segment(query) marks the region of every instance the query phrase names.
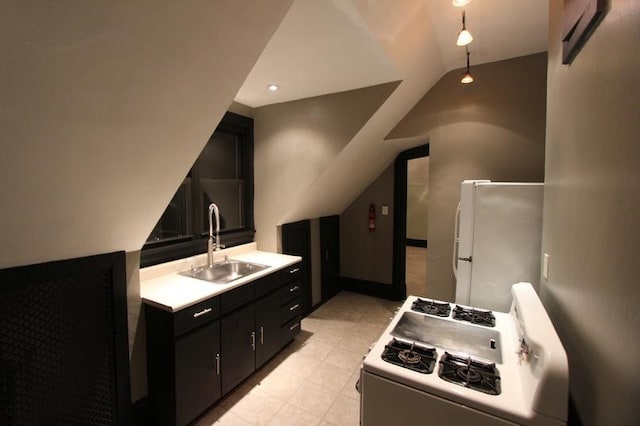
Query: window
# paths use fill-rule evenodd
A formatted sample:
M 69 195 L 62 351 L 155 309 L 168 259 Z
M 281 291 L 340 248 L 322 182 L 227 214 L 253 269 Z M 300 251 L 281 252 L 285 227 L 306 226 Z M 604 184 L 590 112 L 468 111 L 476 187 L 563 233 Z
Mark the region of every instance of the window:
M 177 191 L 150 235 L 142 250 L 141 263 L 142 267 L 206 252 L 208 233 L 208 207 L 211 202 L 216 203 L 220 211 L 220 235 L 222 244 L 228 247 L 253 241 L 254 232 L 253 215 L 253 120 L 233 113 L 227 112 Z

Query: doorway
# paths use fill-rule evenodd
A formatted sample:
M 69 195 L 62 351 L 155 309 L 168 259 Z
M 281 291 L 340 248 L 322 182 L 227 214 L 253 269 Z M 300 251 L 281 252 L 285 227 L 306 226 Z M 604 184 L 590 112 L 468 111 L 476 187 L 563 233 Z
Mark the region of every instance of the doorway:
M 409 177 L 409 160 L 428 157 L 429 153 L 429 145 L 425 144 L 405 151 L 399 154 L 394 163 L 394 216 L 393 245 L 393 286 L 392 295 L 395 300 L 403 300 L 407 294 L 407 221 L 407 205 L 409 197 L 408 179 Z M 424 265 L 424 272 L 426 275 L 426 254 L 425 252 Z M 421 295 L 426 292 L 426 279 L 424 288 Z M 425 246 L 427 242 L 425 232 L 424 242 Z M 415 291 L 412 285 L 411 291 Z
M 407 294 L 422 296 L 426 296 L 427 242 L 428 218 L 428 190 L 429 156 L 414 158 L 408 160 L 406 216 L 407 220 L 406 245 L 406 278 Z

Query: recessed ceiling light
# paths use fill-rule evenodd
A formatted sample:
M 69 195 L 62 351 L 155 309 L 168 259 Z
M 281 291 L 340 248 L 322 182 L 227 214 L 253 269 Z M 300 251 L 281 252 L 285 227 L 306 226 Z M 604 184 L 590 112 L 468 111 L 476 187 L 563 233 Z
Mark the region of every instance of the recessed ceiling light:
M 453 0 L 453 5 L 457 7 L 461 7 L 466 5 L 472 1 L 470 0 Z
M 280 87 L 276 84 L 269 84 L 268 86 L 267 84 L 267 89 L 270 91 L 274 92 L 278 90 L 279 88 Z

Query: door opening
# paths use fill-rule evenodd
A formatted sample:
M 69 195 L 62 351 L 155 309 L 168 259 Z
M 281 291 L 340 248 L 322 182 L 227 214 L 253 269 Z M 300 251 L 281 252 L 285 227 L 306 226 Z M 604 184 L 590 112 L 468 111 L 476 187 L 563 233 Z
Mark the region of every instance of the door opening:
M 425 144 L 402 152 L 398 156 L 395 161 L 394 168 L 394 200 L 393 261 L 393 285 L 392 295 L 395 300 L 403 300 L 407 294 L 407 244 L 408 240 L 407 236 L 408 224 L 407 215 L 408 211 L 407 206 L 410 191 L 408 187 L 409 165 L 410 160 L 429 156 L 429 145 Z M 427 241 L 425 232 L 424 237 L 424 245 L 426 246 Z M 420 240 L 420 238 L 411 238 L 411 240 Z M 426 263 L 424 271 L 426 275 Z

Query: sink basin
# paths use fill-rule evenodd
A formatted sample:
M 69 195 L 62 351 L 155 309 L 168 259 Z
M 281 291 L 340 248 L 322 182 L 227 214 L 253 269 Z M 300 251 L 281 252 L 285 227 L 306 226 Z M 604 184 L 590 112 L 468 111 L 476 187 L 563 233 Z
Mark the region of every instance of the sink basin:
M 192 270 L 180 272 L 181 275 L 199 279 L 219 284 L 225 284 L 250 275 L 268 268 L 269 266 L 234 260 L 229 260 L 229 261 L 211 266 L 206 266 Z

